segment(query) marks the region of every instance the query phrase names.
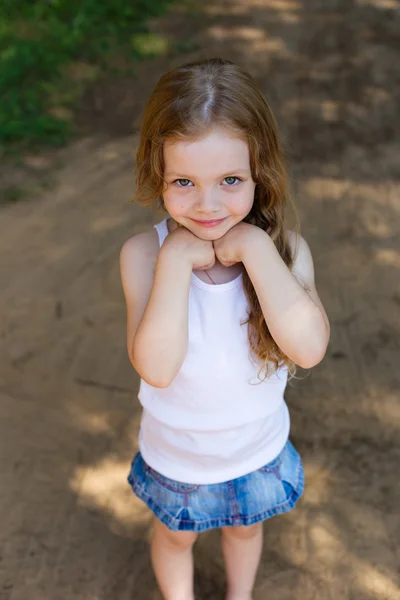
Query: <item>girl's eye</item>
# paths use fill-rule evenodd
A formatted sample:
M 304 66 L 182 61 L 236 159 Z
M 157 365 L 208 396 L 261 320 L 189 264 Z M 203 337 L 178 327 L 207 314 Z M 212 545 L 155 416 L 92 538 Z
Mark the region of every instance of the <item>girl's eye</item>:
M 174 180 L 173 184 L 174 183 L 175 183 L 180 187 L 192 187 L 193 185 L 191 181 L 192 180 L 181 178 Z M 235 176 L 229 176 L 223 179 L 225 180 L 228 185 L 228 187 L 231 187 L 241 181 L 243 181 L 241 179 Z
M 178 179 L 173 182 L 175 183 L 179 182 L 178 186 L 181 187 L 191 187 L 187 184 L 191 183 L 191 181 L 187 179 Z
M 234 184 L 236 179 L 237 182 L 241 181 L 241 179 L 235 176 L 229 176 L 224 179 L 228 184 L 228 186 L 230 186 Z

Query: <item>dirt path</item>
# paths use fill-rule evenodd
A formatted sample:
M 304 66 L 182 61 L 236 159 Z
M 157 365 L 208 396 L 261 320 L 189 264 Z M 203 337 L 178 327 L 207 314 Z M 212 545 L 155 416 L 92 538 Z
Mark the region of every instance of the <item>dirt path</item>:
M 135 80 L 103 85 L 89 94 L 78 116 L 87 125 L 87 137 L 56 154 L 55 187 L 36 199 L 1 208 L 0 267 L 1 354 L 0 495 L 0 600 L 159 600 L 148 556 L 150 512 L 131 494 L 125 479 L 135 449 L 140 412 L 136 394 L 139 380 L 128 362 L 125 344 L 125 309 L 118 271 L 119 248 L 127 237 L 164 217 L 128 204 L 132 188 L 135 138 L 125 134 L 137 125 L 144 98 L 166 66 L 216 54 L 239 61 L 256 76 L 270 100 L 289 146 L 294 191 L 305 236 L 313 252 L 318 288 L 332 324 L 331 344 L 323 362 L 286 390 L 292 421 L 292 438 L 305 460 L 306 492 L 295 511 L 265 523 L 265 544 L 254 600 L 400 600 L 399 357 L 399 313 L 400 137 L 398 133 L 400 82 L 400 9 L 396 0 L 312 0 L 301 3 L 294 0 L 224 0 L 198 14 L 191 9 L 159 21 L 154 27 L 177 37 L 187 35 L 195 45 L 191 53 L 143 63 Z M 218 531 L 201 535 L 195 551 L 198 600 L 223 600 L 224 578 Z

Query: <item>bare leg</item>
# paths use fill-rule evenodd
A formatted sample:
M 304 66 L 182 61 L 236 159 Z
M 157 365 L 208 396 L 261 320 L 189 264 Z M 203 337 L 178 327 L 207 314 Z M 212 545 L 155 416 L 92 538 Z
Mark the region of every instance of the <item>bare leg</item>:
M 221 529 L 222 537 L 222 549 L 225 561 L 228 586 L 226 600 L 251 600 L 252 596 L 252 592 L 261 555 L 263 540 L 263 532 L 262 523 L 257 523 L 251 526 L 225 527 Z
M 159 586 L 165 600 L 194 600 L 193 581 L 193 564 L 192 547 L 198 536 L 198 534 L 188 531 L 181 531 L 173 532 L 157 519 L 155 519 L 151 545 L 151 556 L 154 572 Z

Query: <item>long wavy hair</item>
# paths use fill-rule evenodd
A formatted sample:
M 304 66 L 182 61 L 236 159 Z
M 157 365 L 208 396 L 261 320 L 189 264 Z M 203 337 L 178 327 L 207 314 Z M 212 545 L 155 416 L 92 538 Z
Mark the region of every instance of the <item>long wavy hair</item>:
M 171 70 L 162 76 L 149 98 L 143 118 L 137 155 L 136 193 L 132 201 L 147 207 L 157 204 L 156 209 L 166 210 L 163 199 L 164 172 L 163 146 L 166 139 L 198 138 L 217 126 L 226 128 L 248 143 L 252 178 L 256 184 L 252 209 L 243 221 L 261 228 L 269 234 L 284 262 L 291 271 L 297 254 L 297 244 L 293 254 L 287 235 L 287 208 L 291 207 L 294 218 L 293 232 L 300 233 L 298 213 L 290 195 L 284 157 L 283 143 L 272 111 L 264 95 L 250 74 L 232 62 L 218 58 L 189 63 Z M 244 268 L 243 273 L 243 286 L 248 302 L 248 318 L 241 325 L 248 323 L 248 337 L 251 351 L 262 363 L 258 376 L 265 369 L 265 378 L 286 366 L 291 379 L 295 376 L 297 366 L 278 346 L 271 335 L 261 309 L 260 304 L 250 278 Z

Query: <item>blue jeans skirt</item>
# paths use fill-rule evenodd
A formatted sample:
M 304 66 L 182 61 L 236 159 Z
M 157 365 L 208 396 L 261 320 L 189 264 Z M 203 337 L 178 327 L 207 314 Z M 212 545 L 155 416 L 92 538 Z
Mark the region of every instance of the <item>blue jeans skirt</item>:
M 153 469 L 145 462 L 140 452 L 136 454 L 132 462 L 128 480 L 135 494 L 142 500 L 161 522 L 174 531 L 182 530 L 199 532 L 214 528 L 250 525 L 278 514 L 290 511 L 303 493 L 304 485 L 304 471 L 301 457 L 289 439 L 280 454 L 272 461 L 255 471 L 226 482 L 214 484 L 191 484 L 179 482 L 164 476 Z

